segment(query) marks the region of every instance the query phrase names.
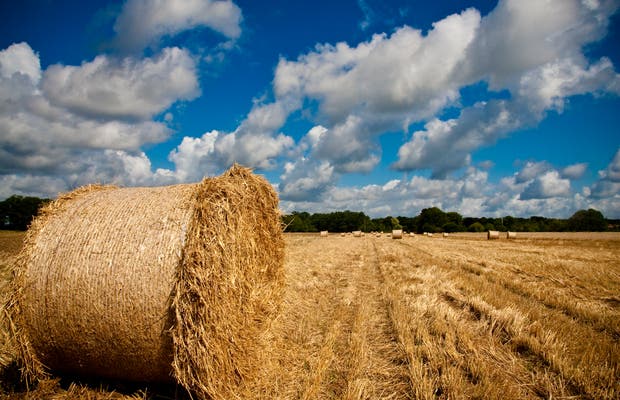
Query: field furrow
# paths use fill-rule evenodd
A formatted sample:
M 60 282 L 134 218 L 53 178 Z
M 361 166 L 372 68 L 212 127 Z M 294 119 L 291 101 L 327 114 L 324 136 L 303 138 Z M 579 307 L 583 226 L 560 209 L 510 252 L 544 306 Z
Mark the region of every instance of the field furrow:
M 503 396 L 510 398 L 536 398 L 546 391 L 545 385 L 532 379 L 528 365 L 509 349 L 500 338 L 494 336 L 486 321 L 472 317 L 468 310 L 453 306 L 446 294 L 458 291 L 450 274 L 423 257 L 417 257 L 409 269 L 403 266 L 409 263 L 408 252 L 400 253 L 397 246 L 384 251 L 382 267 L 387 280 L 391 282 L 396 319 L 399 323 L 399 329 L 408 350 L 412 365 L 419 365 L 411 379 L 424 382 L 424 386 L 416 388 L 417 398 L 499 398 Z
M 360 241 L 343 253 L 338 251 L 339 244 L 335 242 L 309 240 L 299 254 L 291 250 L 287 264 L 288 284 L 284 307 L 279 319 L 275 322 L 272 331 L 270 354 L 272 366 L 271 377 L 265 376 L 261 379 L 260 385 L 252 390 L 258 398 L 347 399 L 410 399 L 411 388 L 408 376 L 407 359 L 397 339 L 383 295 L 383 289 L 367 242 Z M 317 254 L 313 257 L 307 257 L 306 251 L 314 246 Z
M 482 277 L 492 285 L 498 285 L 518 295 L 538 302 L 547 308 L 555 310 L 585 325 L 591 326 L 595 330 L 609 335 L 612 340 L 620 340 L 620 310 L 614 303 L 615 296 L 612 292 L 598 291 L 593 287 L 586 295 L 578 293 L 580 283 L 572 280 L 574 276 L 568 275 L 561 278 L 550 278 L 548 270 L 558 268 L 543 257 L 539 257 L 545 265 L 538 274 L 525 273 L 519 265 L 527 265 L 527 260 L 520 261 L 516 260 L 511 263 L 475 259 L 472 251 L 463 249 L 457 254 L 452 249 L 445 250 L 446 241 L 436 241 L 427 243 L 416 243 L 416 252 L 422 251 L 437 258 L 440 264 L 462 269 L 464 272 Z M 608 279 L 614 276 L 616 270 L 620 270 L 620 265 L 615 261 L 597 270 L 592 266 L 588 267 L 592 274 L 607 276 L 607 285 L 613 286 L 613 279 Z M 434 254 L 429 253 L 428 245 L 436 246 Z M 581 275 L 587 275 L 588 271 L 584 271 Z M 620 293 L 619 287 L 615 293 Z M 449 241 L 450 245 L 456 241 Z M 568 261 L 564 258 L 561 262 Z
M 514 274 L 514 268 L 508 269 L 487 259 L 470 262 L 482 246 L 465 246 L 460 242 L 458 255 L 453 251 L 455 241 L 422 239 L 399 244 L 415 255 L 417 265 L 429 264 L 439 268 L 451 277 L 448 281 L 460 290 L 456 292 L 445 291 L 444 297 L 451 303 L 469 311 L 474 318 L 487 320 L 493 326 L 506 326 L 501 317 L 507 310 L 520 316 L 522 328 L 515 334 L 499 331 L 515 353 L 540 370 L 544 370 L 549 375 L 544 379 L 553 384 L 548 391 L 550 395 L 575 396 L 582 398 L 613 398 L 618 393 L 619 359 L 619 348 L 615 333 L 619 321 L 614 316 L 614 309 L 589 308 L 590 315 L 598 315 L 596 320 L 565 311 L 580 299 L 562 295 L 553 290 L 541 290 L 536 296 L 525 290 L 515 290 L 516 285 L 522 285 L 519 274 Z M 541 261 L 550 269 L 554 268 L 552 261 L 541 255 Z M 606 267 L 613 273 L 616 266 L 612 263 Z M 553 307 L 549 304 L 562 304 Z

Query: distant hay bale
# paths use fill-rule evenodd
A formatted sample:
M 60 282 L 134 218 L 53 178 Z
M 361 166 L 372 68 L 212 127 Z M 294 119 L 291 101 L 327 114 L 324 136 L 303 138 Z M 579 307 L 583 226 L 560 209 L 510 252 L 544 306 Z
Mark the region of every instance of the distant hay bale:
M 321 237 L 327 237 L 328 235 L 328 231 L 321 231 L 320 234 Z
M 517 238 L 517 234 L 516 232 L 512 232 L 508 231 L 506 234 L 506 238 L 509 239 L 515 239 Z
M 403 233 L 402 229 L 397 229 L 399 230 L 392 230 L 392 239 L 402 239 L 403 237 Z
M 500 235 L 500 233 L 499 231 L 495 231 L 489 230 L 487 233 L 487 238 L 488 240 L 492 240 L 499 239 Z
M 444 237 L 442 238 L 446 238 L 449 237 L 449 233 L 445 232 L 444 232 L 442 236 Z
M 411 237 L 415 237 L 415 233 L 414 232 L 410 232 L 409 235 Z
M 353 231 L 352 233 L 354 237 L 360 237 L 362 236 L 362 232 L 360 231 Z
M 428 238 L 429 237 L 433 237 L 433 233 L 429 233 L 431 232 L 427 233 Z
M 340 234 L 341 237 L 345 237 L 346 235 L 344 232 Z
M 44 378 L 46 372 L 143 382 L 177 382 L 202 398 L 236 398 L 239 388 L 256 377 L 261 365 L 259 354 L 262 343 L 259 338 L 279 308 L 284 285 L 283 257 L 284 245 L 276 194 L 268 182 L 245 168 L 235 165 L 220 177 L 206 178 L 201 183 L 145 188 L 85 187 L 67 194 L 47 206 L 28 231 L 23 249 L 16 263 L 9 312 L 18 330 L 15 334 L 20 350 L 20 360 L 27 380 Z

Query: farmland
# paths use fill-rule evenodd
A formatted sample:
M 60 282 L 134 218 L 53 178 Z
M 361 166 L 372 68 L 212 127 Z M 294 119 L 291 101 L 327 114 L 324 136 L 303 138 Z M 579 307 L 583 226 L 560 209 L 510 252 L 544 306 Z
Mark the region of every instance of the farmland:
M 264 339 L 262 376 L 243 389 L 243 398 L 280 399 L 419 399 L 499 398 L 516 399 L 546 398 L 612 399 L 620 397 L 620 235 L 616 233 L 570 233 L 520 234 L 516 240 L 488 240 L 481 234 L 453 235 L 447 238 L 418 236 L 395 240 L 385 237 L 294 234 L 286 235 L 286 289 L 281 310 Z M 64 383 L 41 389 L 56 392 L 56 397 L 119 398 L 97 387 Z M 7 264 L 19 248 L 20 234 L 1 234 L 0 265 L 3 281 L 0 286 L 6 292 Z M 167 398 L 150 389 L 133 393 L 139 398 Z M 18 399 L 19 393 L 10 393 L 14 385 L 3 382 L 1 393 Z M 0 355 L 11 353 L 4 347 Z

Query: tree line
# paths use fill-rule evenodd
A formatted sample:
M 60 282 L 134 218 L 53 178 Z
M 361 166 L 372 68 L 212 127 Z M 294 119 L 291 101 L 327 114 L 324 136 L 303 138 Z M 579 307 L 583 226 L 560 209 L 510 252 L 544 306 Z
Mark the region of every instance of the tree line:
M 482 232 L 490 230 L 532 232 L 557 231 L 593 231 L 620 230 L 620 220 L 610 220 L 605 218 L 601 212 L 593 209 L 580 210 L 567 219 L 548 218 L 537 216 L 526 218 L 507 216 L 498 218 L 478 217 L 464 217 L 457 212 L 445 212 L 438 207 L 424 208 L 417 216 L 411 217 L 404 216 L 377 218 L 371 218 L 362 212 L 346 211 L 323 213 L 293 212 L 281 217 L 286 232 L 316 232 L 326 230 L 332 232 L 348 232 L 359 230 L 366 232 L 390 232 L 394 229 L 403 229 L 408 232 L 429 232 L 433 233 L 446 232 Z M 0 229 L 11 230 L 25 230 L 43 205 L 51 200 L 34 197 L 14 195 L 0 202 Z
M 316 232 L 326 230 L 332 232 L 348 232 L 359 230 L 366 232 L 390 232 L 394 229 L 403 229 L 408 232 L 415 232 L 419 233 L 428 232 L 432 233 L 449 232 L 484 232 L 489 230 L 531 232 L 580 231 L 595 231 L 620 230 L 620 220 L 607 220 L 600 211 L 592 209 L 578 211 L 568 219 L 548 218 L 537 216 L 526 218 L 508 216 L 496 218 L 484 217 L 464 217 L 457 212 L 446 212 L 436 207 L 424 208 L 417 216 L 411 217 L 404 216 L 377 218 L 370 218 L 362 212 L 344 211 L 325 213 L 294 212 L 281 216 L 286 232 Z
M 26 230 L 32 220 L 38 213 L 41 207 L 50 201 L 49 199 L 43 199 L 36 197 L 14 195 L 0 202 L 0 229 L 7 230 Z

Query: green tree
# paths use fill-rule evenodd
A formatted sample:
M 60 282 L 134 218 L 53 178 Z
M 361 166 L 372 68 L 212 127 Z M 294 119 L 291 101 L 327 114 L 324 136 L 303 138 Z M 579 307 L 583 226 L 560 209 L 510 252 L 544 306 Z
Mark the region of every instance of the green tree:
M 463 225 L 466 227 L 468 227 L 472 225 L 473 223 L 478 222 L 479 222 L 479 218 L 471 217 L 466 217 L 464 218 L 463 219 Z
M 444 225 L 448 222 L 448 218 L 446 214 L 440 209 L 436 207 L 428 208 L 422 210 L 419 216 L 418 223 L 418 232 L 439 232 Z
M 471 232 L 483 232 L 485 231 L 485 227 L 479 222 L 475 222 L 468 226 L 468 231 Z
M 391 216 L 387 216 L 387 217 L 375 219 L 373 221 L 375 222 L 377 229 L 376 228 L 377 231 L 386 232 L 390 232 L 394 229 L 393 226 L 393 217 Z
M 465 230 L 465 228 L 461 225 L 457 224 L 454 222 L 447 222 L 443 227 L 443 231 L 448 233 L 461 232 Z
M 489 221 L 492 224 L 495 229 L 494 230 L 502 231 L 506 231 L 507 230 L 503 222 L 503 218 L 495 218 Z
M 385 226 L 383 222 L 383 218 L 375 218 L 371 220 L 372 231 L 384 232 L 387 228 Z
M 347 232 L 364 229 L 368 230 L 371 224 L 369 218 L 362 212 L 354 212 L 346 210 L 347 211 L 342 211 L 324 214 L 324 213 L 313 214 L 308 218 L 313 227 L 318 231 L 327 230 L 331 232 Z
M 417 231 L 417 217 L 412 217 L 414 218 L 408 217 L 398 216 L 397 218 L 402 228 L 408 232 L 413 232 Z
M 605 231 L 607 227 L 607 223 L 603 215 L 600 211 L 593 209 L 586 210 L 580 210 L 574 213 L 568 220 L 568 228 L 572 231 Z
M 463 225 L 463 217 L 457 212 L 447 212 L 446 215 L 448 222 L 442 226 L 443 231 L 448 233 L 459 232 L 465 231 L 466 229 Z
M 26 230 L 34 217 L 37 215 L 41 206 L 49 202 L 49 199 L 43 199 L 36 197 L 14 195 L 0 202 L 0 229 Z
M 496 228 L 492 223 L 488 222 L 484 225 L 484 229 L 485 231 L 496 230 Z
M 402 227 L 399 222 L 398 218 L 394 217 L 391 217 L 391 221 L 392 229 L 402 229 Z
M 457 212 L 449 212 L 445 214 L 449 222 L 456 224 L 458 226 L 462 225 L 463 223 L 463 217 Z
M 421 232 L 436 233 L 437 233 L 441 231 L 440 227 L 437 226 L 430 223 L 424 223 L 421 228 Z
M 512 231 L 516 230 L 515 228 L 516 224 L 515 222 L 515 218 L 511 216 L 505 216 L 503 219 L 503 224 L 507 231 Z
M 282 219 L 286 232 L 316 232 L 317 230 L 313 225 L 310 219 L 310 214 L 306 212 L 300 212 L 294 211 L 292 214 L 283 216 Z
M 559 232 L 566 231 L 567 229 L 567 220 L 559 219 L 550 219 L 546 227 L 547 231 L 554 232 Z

